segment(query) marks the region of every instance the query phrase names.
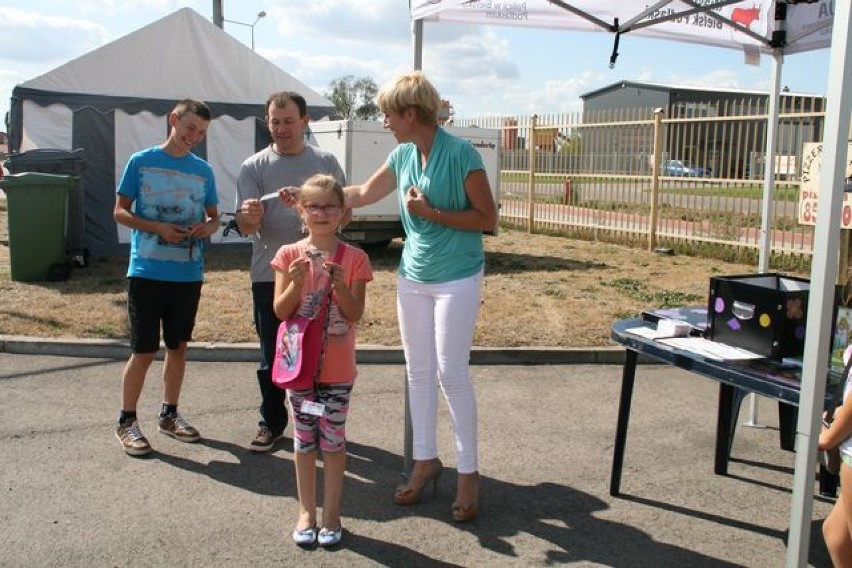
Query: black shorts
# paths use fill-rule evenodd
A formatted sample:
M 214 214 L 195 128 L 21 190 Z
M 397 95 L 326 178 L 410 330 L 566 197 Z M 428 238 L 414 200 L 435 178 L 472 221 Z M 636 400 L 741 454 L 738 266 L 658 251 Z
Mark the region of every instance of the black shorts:
M 188 343 L 191 339 L 200 298 L 202 282 L 169 282 L 136 277 L 130 277 L 128 289 L 128 312 L 130 327 L 130 345 L 133 353 L 153 353 L 159 350 L 161 320 L 163 329 L 163 339 L 168 349 L 177 349 L 183 341 Z

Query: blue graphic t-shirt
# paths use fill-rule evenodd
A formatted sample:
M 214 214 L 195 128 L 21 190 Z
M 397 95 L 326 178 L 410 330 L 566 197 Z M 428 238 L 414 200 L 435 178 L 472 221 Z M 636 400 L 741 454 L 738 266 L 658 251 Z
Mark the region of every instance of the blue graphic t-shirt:
M 188 227 L 204 221 L 206 217 L 205 207 L 219 204 L 212 168 L 207 162 L 191 153 L 181 157 L 173 157 L 158 146 L 132 154 L 127 164 L 117 189 L 118 193 L 133 200 L 133 210 L 136 215 L 145 219 Z M 203 277 L 203 239 L 188 238 L 178 243 L 168 243 L 155 234 L 133 229 L 131 233 L 130 259 L 127 276 L 179 282 L 201 281 Z

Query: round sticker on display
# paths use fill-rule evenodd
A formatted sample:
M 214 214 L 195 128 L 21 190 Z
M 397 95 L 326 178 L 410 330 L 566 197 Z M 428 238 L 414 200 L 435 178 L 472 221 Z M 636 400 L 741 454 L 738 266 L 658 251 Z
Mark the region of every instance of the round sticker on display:
M 723 313 L 725 309 L 725 302 L 723 298 L 717 297 L 714 304 L 714 309 L 716 313 Z
M 771 323 L 771 318 L 767 313 L 766 315 L 765 313 L 760 315 L 759 321 L 759 325 L 764 328 L 770 327 Z

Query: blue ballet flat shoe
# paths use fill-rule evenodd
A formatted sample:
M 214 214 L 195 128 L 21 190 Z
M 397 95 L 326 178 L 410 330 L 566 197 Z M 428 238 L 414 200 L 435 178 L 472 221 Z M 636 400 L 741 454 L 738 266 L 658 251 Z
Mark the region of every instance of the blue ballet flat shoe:
M 294 528 L 292 535 L 293 541 L 300 546 L 313 546 L 317 541 L 317 530 L 316 526 L 303 529 Z
M 338 527 L 337 529 L 330 529 L 323 527 L 319 532 L 317 538 L 318 544 L 323 547 L 328 547 L 336 545 L 340 543 L 342 539 L 342 527 Z

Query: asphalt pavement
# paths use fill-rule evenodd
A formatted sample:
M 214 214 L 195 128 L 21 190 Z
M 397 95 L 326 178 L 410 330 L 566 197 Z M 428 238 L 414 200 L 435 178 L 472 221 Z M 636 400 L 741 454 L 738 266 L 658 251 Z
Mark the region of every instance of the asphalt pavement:
M 445 405 L 439 421 L 440 454 L 446 467 L 436 492 L 417 507 L 396 507 L 390 498 L 403 470 L 404 369 L 392 351 L 362 355 L 348 423 L 348 463 L 343 505 L 344 543 L 335 549 L 300 550 L 290 539 L 297 512 L 290 434 L 268 455 L 246 450 L 256 428 L 258 396 L 254 363 L 239 350 L 208 347 L 188 365 L 181 402 L 181 413 L 202 432 L 203 441 L 187 445 L 157 433 L 161 362 L 153 365 L 139 406 L 140 424 L 156 451 L 145 459 L 126 456 L 114 435 L 124 354 L 96 345 L 68 344 L 77 358 L 41 342 L 26 353 L 7 341 L 0 342 L 0 520 L 0 566 L 401 566 L 548 566 L 681 567 L 784 566 L 790 507 L 794 455 L 779 448 L 776 404 L 760 400 L 760 428 L 738 427 L 728 476 L 713 475 L 713 463 L 718 384 L 670 366 L 641 365 L 637 374 L 620 498 L 608 494 L 621 372 L 618 349 L 567 356 L 595 363 L 555 364 L 556 356 L 527 360 L 516 352 L 472 368 L 479 405 L 481 475 L 480 517 L 472 523 L 455 525 L 449 513 L 455 487 L 454 446 Z M 833 502 L 815 497 L 809 562 L 811 566 L 830 567 L 819 529 Z

